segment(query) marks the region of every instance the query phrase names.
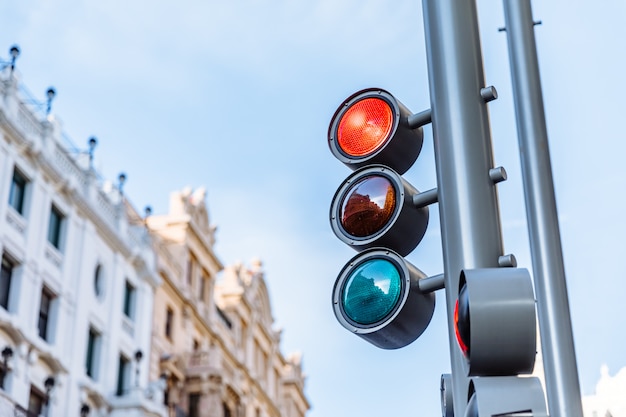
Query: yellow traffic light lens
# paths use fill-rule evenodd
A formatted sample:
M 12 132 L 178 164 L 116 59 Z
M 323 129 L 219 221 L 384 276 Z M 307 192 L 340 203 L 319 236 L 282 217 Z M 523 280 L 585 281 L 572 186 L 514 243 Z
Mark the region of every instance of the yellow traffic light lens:
M 391 106 L 385 100 L 378 98 L 366 98 L 357 102 L 344 112 L 337 129 L 337 134 L 338 144 L 342 151 L 348 155 L 354 157 L 358 157 L 365 156 L 377 150 L 386 142 L 390 135 L 393 125 L 393 114 Z
M 381 321 L 393 310 L 401 298 L 402 280 L 397 267 L 389 260 L 380 258 L 369 260 L 358 266 L 350 275 L 343 290 L 342 299 L 343 308 L 347 316 L 353 321 L 362 325 L 370 325 Z
M 371 175 L 363 178 L 350 187 L 346 193 L 342 202 L 340 215 L 341 225 L 346 232 L 352 236 L 362 238 L 376 234 L 386 226 L 392 218 L 396 207 L 396 189 L 388 177 L 380 175 Z

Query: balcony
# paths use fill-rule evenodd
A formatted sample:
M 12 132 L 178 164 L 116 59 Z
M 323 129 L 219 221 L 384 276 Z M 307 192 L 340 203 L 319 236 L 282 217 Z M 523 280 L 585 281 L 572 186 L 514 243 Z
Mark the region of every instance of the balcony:
M 125 391 L 122 395 L 118 395 L 110 396 L 108 400 L 110 407 L 109 417 L 167 417 L 167 411 L 165 407 L 162 403 L 162 392 L 158 396 L 156 390 L 163 390 L 152 383 L 151 386 L 146 389 L 135 387 Z
M 13 416 L 16 417 L 38 417 L 41 415 L 36 414 L 25 409 L 21 406 L 19 404 L 15 404 L 14 408 L 14 412 Z M 9 416 L 11 414 L 2 414 L 0 415 L 5 415 Z
M 221 375 L 221 355 L 218 349 L 214 348 L 207 351 L 197 351 L 186 354 L 186 378 L 195 377 L 200 377 L 198 378 L 207 377 L 213 375 Z
M 29 411 L 18 404 L 14 402 L 14 400 L 8 396 L 6 392 L 0 389 L 0 416 L 27 417 L 39 417 L 39 415 Z
M 185 413 L 184 410 L 177 405 L 172 405 L 168 407 L 167 412 L 167 417 L 188 417 L 188 414 Z

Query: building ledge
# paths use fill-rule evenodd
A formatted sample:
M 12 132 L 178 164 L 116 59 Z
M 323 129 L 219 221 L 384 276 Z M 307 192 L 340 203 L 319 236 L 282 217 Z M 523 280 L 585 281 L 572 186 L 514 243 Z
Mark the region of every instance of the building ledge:
M 159 396 L 154 394 L 153 389 L 145 389 L 140 387 L 136 387 L 131 389 L 122 396 L 110 396 L 108 402 L 111 407 L 109 417 L 129 417 L 133 416 L 158 417 L 166 417 L 166 409 L 162 402 L 155 401 Z

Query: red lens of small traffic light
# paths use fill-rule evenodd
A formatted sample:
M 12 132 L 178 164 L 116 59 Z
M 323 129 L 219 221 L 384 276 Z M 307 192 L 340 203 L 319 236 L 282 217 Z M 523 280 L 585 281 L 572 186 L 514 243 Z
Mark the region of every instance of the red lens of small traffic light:
M 386 142 L 390 135 L 394 123 L 392 108 L 383 98 L 365 98 L 355 103 L 346 110 L 342 116 L 337 129 L 337 136 L 338 144 L 342 151 L 348 155 L 354 157 L 359 157 L 367 155 L 377 150 Z
M 359 238 L 371 236 L 382 230 L 389 222 L 392 218 L 396 207 L 396 190 L 390 179 L 385 176 L 379 175 L 371 175 L 361 179 L 352 186 L 346 193 L 343 200 L 340 213 L 341 225 L 348 234 Z
M 467 290 L 466 286 L 463 286 L 456 301 L 454 312 L 454 317 L 455 335 L 460 348 L 464 355 L 468 358 L 470 350 L 470 342 L 469 344 L 470 336 L 469 311 L 469 301 L 467 297 Z M 460 299 L 463 306 L 459 307 L 460 301 Z

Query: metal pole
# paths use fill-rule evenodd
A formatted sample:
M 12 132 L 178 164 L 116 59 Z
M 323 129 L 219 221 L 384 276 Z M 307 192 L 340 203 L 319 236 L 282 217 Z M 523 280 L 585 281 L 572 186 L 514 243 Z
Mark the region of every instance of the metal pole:
M 536 295 L 549 410 L 551 417 L 579 417 L 583 416 L 565 276 L 546 126 L 530 0 L 504 0 L 504 7 L 517 126 L 523 180 Z
M 457 344 L 454 332 L 454 307 L 457 298 L 460 272 L 464 268 L 479 268 L 498 267 L 498 259 L 502 254 L 502 242 L 497 195 L 494 183 L 489 174 L 493 166 L 492 144 L 486 100 L 481 95 L 481 90 L 485 87 L 484 74 L 475 0 L 423 0 L 424 20 L 434 142 L 438 187 L 438 197 L 440 214 L 451 361 L 454 415 L 463 417 L 467 402 L 469 381 L 466 375 L 465 360 Z

